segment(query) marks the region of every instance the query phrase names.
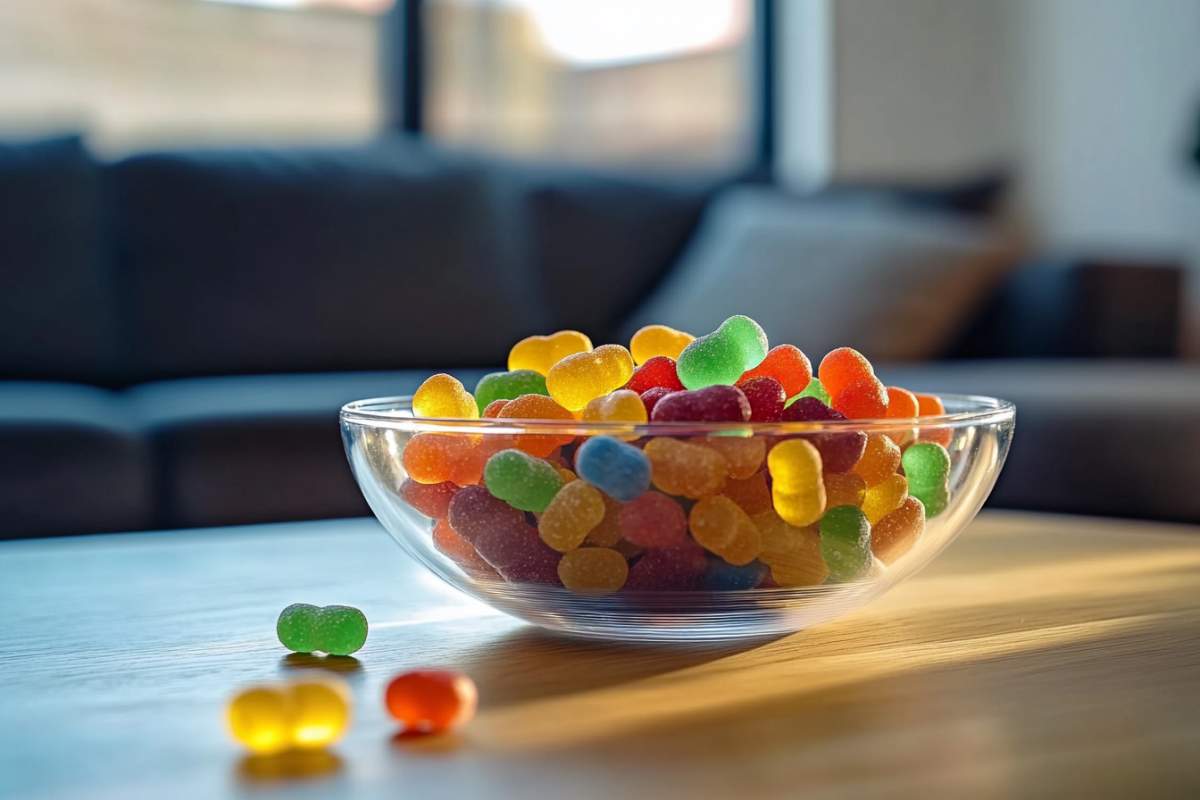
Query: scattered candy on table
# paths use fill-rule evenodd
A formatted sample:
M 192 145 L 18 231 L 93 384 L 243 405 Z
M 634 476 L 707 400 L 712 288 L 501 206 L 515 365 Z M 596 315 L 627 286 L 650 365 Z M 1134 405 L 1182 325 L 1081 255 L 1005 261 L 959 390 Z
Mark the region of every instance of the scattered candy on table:
M 897 561 L 919 543 L 928 519 L 942 513 L 952 501 L 952 426 L 931 427 L 919 418 L 946 413 L 940 398 L 881 383 L 866 356 L 847 346 L 833 350 L 816 365 L 792 343 L 771 346 L 763 329 L 747 316 L 732 316 L 711 332 L 698 336 L 661 325 L 644 326 L 627 344 L 595 345 L 578 330 L 524 338 L 509 353 L 508 370 L 485 375 L 471 393 L 454 377 L 439 373 L 422 384 L 412 400 L 416 417 L 481 419 L 471 428 L 411 434 L 402 444 L 403 479 L 395 491 L 414 511 L 430 518 L 434 547 L 475 579 L 562 586 L 580 594 L 672 590 L 743 591 L 763 587 L 790 588 L 859 581 Z M 560 422 L 542 433 L 527 421 Z M 481 434 L 492 423 L 507 430 Z M 292 643 L 310 647 L 300 632 Z M 854 420 L 872 421 L 857 430 Z
M 334 743 L 342 737 L 350 722 L 350 694 L 344 683 L 331 677 L 256 686 L 241 691 L 230 701 L 227 710 L 228 728 L 234 739 L 256 754 L 275 754 L 294 749 L 322 748 Z
M 322 652 L 330 655 L 347 656 L 361 649 L 367 639 L 368 625 L 366 617 L 359 609 L 342 605 L 333 605 L 322 607 L 297 602 L 285 608 L 278 617 L 276 631 L 280 643 L 293 652 L 305 653 Z
M 465 674 L 449 670 L 414 670 L 397 676 L 390 681 L 385 692 L 385 703 L 388 713 L 399 723 L 404 733 L 429 734 L 449 730 L 465 723 L 473 717 L 477 706 L 478 692 L 474 682 Z

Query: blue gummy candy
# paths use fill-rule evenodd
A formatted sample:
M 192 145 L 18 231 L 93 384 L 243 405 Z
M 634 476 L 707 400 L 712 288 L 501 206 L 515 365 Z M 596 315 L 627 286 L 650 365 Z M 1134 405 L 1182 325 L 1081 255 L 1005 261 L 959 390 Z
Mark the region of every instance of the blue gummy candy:
M 594 436 L 579 447 L 575 458 L 576 470 L 579 477 L 617 501 L 626 502 L 633 500 L 649 489 L 651 477 L 651 467 L 648 457 L 638 448 L 609 436 Z
M 735 566 L 717 558 L 710 558 L 709 563 L 701 582 L 702 588 L 715 591 L 746 590 L 758 587 L 766 577 L 767 571 L 767 566 L 761 562 L 755 561 L 742 566 Z

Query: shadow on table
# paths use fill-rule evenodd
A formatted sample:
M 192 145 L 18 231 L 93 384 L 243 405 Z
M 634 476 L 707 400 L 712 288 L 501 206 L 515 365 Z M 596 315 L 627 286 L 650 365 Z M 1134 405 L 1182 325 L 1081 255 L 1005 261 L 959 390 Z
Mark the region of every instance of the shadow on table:
M 307 781 L 334 776 L 342 771 L 344 764 L 341 756 L 327 750 L 299 750 L 269 755 L 246 755 L 237 763 L 236 774 L 240 783 L 249 786 L 271 787 L 291 782 Z
M 320 656 L 309 653 L 290 653 L 279 660 L 280 667 L 285 670 L 321 670 L 335 673 L 348 678 L 362 673 L 362 663 L 356 658 L 352 656 Z
M 768 644 L 772 639 L 760 639 L 715 645 L 654 645 L 596 641 L 566 637 L 528 626 L 461 653 L 460 667 L 474 678 L 489 707 L 493 707 L 608 687 L 706 664 Z

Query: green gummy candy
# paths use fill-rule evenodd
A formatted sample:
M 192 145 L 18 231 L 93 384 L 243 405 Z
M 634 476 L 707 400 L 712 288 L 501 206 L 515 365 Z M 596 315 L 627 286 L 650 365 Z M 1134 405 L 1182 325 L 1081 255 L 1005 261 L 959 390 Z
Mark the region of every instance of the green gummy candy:
M 870 546 L 870 524 L 861 510 L 854 506 L 837 506 L 826 511 L 819 523 L 821 553 L 833 581 L 847 581 L 856 579 L 866 572 L 872 562 Z
M 309 604 L 298 603 L 287 606 L 279 615 L 276 628 L 279 642 L 291 652 L 308 653 L 318 649 L 315 628 L 315 622 L 321 608 Z
M 951 464 L 950 456 L 943 446 L 935 442 L 919 442 L 907 447 L 902 456 L 902 465 L 910 487 L 922 487 L 926 488 L 944 486 L 948 478 Z
M 526 394 L 548 395 L 545 377 L 532 370 L 517 370 L 513 371 L 489 373 L 479 380 L 473 393 L 481 415 L 490 403 L 498 399 L 510 400 Z
M 484 483 L 490 493 L 517 509 L 539 513 L 544 511 L 563 484 L 563 479 L 550 463 L 515 449 L 507 449 L 496 453 L 489 458 L 484 469 Z
M 949 502 L 949 489 L 947 484 L 943 483 L 939 485 L 929 486 L 920 485 L 916 486 L 910 486 L 910 495 L 920 501 L 925 506 L 925 514 L 927 518 L 935 517 L 944 511 Z
M 827 406 L 831 406 L 831 398 L 821 383 L 817 378 L 812 378 L 804 390 L 787 401 L 786 406 L 790 406 L 794 402 L 803 397 L 815 397 Z
M 331 605 L 320 609 L 315 625 L 318 650 L 333 655 L 346 656 L 358 651 L 365 643 L 368 633 L 368 623 L 364 614 L 357 608 L 340 605 Z
M 735 315 L 724 321 L 716 330 L 689 343 L 680 354 L 676 366 L 679 379 L 687 389 L 694 390 L 720 384 L 733 386 L 744 372 L 758 365 L 766 356 L 768 349 L 768 340 L 764 331 L 754 320 L 742 315 Z

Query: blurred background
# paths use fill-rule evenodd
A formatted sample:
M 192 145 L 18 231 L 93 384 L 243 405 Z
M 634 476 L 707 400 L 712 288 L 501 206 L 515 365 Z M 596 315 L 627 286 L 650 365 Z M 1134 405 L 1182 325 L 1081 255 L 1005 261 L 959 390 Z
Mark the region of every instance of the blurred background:
M 662 322 L 703 334 L 733 312 L 755 316 L 776 342 L 796 342 L 814 361 L 839 344 L 863 349 L 887 381 L 919 390 L 993 394 L 1018 402 L 1019 431 L 993 506 L 1200 522 L 1200 46 L 1199 0 L 242 0 L 4 0 L 0 19 L 0 538 L 367 514 L 341 452 L 335 412 L 347 400 L 410 392 L 430 371 L 453 369 L 469 386 L 521 337 L 571 326 L 599 341 L 623 341 L 643 323 Z

